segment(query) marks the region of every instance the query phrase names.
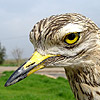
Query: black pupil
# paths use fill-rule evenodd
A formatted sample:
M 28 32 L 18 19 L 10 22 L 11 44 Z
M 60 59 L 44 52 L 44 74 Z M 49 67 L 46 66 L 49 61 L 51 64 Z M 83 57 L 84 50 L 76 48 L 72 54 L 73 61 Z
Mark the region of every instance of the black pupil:
M 69 34 L 67 38 L 70 40 L 74 40 L 75 36 L 75 35 L 76 34 L 73 33 Z

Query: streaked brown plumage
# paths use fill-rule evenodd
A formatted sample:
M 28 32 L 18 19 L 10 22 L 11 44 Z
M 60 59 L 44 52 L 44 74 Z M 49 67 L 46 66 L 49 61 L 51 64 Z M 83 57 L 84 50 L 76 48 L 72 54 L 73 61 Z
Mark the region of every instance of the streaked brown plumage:
M 63 64 L 59 64 L 62 62 L 66 63 L 64 64 L 65 71 L 72 89 L 77 100 L 100 100 L 100 60 L 99 62 L 100 57 L 100 53 L 99 36 L 96 36 L 100 34 L 99 29 L 90 19 L 89 19 L 84 16 L 77 14 L 73 13 L 75 14 L 68 14 L 53 16 L 50 17 L 42 20 L 36 24 L 30 34 L 30 39 L 35 46 L 35 48 L 42 48 L 42 49 L 45 53 L 45 49 L 47 49 L 51 48 L 52 44 L 54 46 L 61 46 L 61 43 L 60 38 L 62 38 L 62 36 L 57 37 L 56 35 L 60 29 L 69 23 L 74 23 L 80 25 L 80 24 L 82 25 L 83 23 L 84 31 L 82 31 L 82 35 L 83 34 L 81 42 L 77 45 L 76 45 L 72 48 L 69 47 L 63 48 L 60 49 L 66 49 L 66 53 L 68 49 L 69 50 L 72 50 L 73 53 L 75 47 L 76 51 L 76 55 L 75 56 L 70 58 L 71 65 L 67 65 L 66 57 L 67 56 L 62 54 L 62 59 L 60 58 L 60 61 L 58 61 L 57 60 L 59 60 L 59 56 L 56 61 L 54 60 L 52 60 L 52 65 L 53 63 L 55 67 L 57 65 L 59 66 L 63 66 Z M 82 51 L 77 51 L 77 49 L 85 45 L 86 45 L 85 47 L 80 50 Z M 55 52 L 46 50 L 47 54 L 49 53 L 53 53 L 54 54 L 56 53 Z M 60 54 L 59 51 L 55 54 Z M 50 60 L 48 65 L 47 63 L 47 66 L 49 66 L 50 62 Z M 38 51 L 42 54 L 41 50 Z M 50 40 L 50 44 L 49 42 Z M 56 64 L 54 63 L 56 62 Z
M 73 92 L 76 98 L 76 100 L 100 100 L 100 55 L 100 41 L 99 37 L 100 31 L 99 29 L 94 22 L 84 16 L 80 14 L 72 13 L 67 14 L 55 15 L 48 18 L 42 20 L 36 24 L 30 33 L 30 39 L 35 48 L 35 51 L 38 51 L 41 55 L 45 55 L 49 54 L 54 55 L 60 55 L 55 57 L 49 57 L 51 58 L 45 60 L 43 63 L 45 66 L 49 66 L 64 67 L 66 75 L 68 79 Z M 70 36 L 68 35 L 71 34 Z

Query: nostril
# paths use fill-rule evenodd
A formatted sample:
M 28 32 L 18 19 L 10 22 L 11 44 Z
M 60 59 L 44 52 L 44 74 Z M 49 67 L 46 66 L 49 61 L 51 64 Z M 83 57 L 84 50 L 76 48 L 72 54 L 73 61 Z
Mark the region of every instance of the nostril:
M 25 67 L 27 68 L 31 65 L 34 65 L 36 63 L 34 62 L 29 65 Z

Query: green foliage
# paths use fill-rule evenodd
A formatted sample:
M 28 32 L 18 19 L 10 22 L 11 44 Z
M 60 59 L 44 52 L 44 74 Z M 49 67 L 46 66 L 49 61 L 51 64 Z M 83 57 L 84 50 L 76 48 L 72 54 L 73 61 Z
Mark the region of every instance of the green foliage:
M 1 46 L 1 42 L 0 44 L 0 63 L 1 65 L 4 61 L 4 60 L 6 53 L 6 49 L 5 48 Z
M 6 82 L 8 78 L 12 73 L 13 72 L 3 72 L 4 76 L 0 77 L 0 100 L 75 100 L 74 96 L 70 88 L 68 81 L 65 79 L 60 77 L 57 79 L 55 79 L 49 78 L 43 75 L 38 75 L 34 74 L 25 79 L 20 82 L 8 87 L 4 87 L 4 83 Z

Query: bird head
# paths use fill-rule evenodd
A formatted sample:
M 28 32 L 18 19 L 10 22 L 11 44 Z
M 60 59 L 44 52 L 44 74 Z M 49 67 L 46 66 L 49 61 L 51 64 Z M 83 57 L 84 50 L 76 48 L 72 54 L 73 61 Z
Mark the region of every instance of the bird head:
M 34 26 L 30 33 L 30 40 L 34 46 L 34 52 L 32 56 L 30 57 L 28 61 L 27 61 L 12 74 L 6 83 L 5 86 L 8 86 L 14 84 L 19 81 L 25 78 L 34 72 L 38 70 L 47 66 L 55 67 L 53 66 L 60 67 L 72 67 L 80 65 L 83 62 L 87 63 L 91 61 L 92 60 L 90 56 L 92 55 L 94 49 L 96 49 L 97 45 L 98 43 L 99 45 L 99 29 L 94 23 L 94 22 L 84 16 L 80 14 L 72 13 L 67 14 L 55 15 L 48 18 L 42 20 L 34 25 Z

